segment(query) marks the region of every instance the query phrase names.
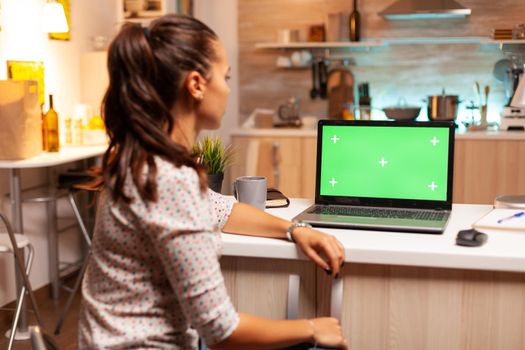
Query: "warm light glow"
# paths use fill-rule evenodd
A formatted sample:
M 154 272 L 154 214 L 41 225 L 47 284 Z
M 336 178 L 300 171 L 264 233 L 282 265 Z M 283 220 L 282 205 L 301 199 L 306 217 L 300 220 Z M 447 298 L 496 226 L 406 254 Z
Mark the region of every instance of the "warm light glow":
M 49 2 L 44 5 L 43 14 L 43 27 L 45 32 L 50 33 L 63 33 L 68 32 L 69 29 L 65 13 L 62 4 L 55 2 Z

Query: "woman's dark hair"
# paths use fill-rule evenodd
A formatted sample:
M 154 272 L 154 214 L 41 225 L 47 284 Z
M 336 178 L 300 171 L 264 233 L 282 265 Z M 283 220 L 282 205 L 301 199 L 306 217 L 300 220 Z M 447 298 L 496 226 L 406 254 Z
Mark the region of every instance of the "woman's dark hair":
M 106 128 L 110 141 L 109 147 L 104 156 L 104 184 L 110 188 L 113 200 L 130 202 L 131 198 L 122 192 L 128 170 L 140 196 L 145 201 L 157 201 L 156 165 L 153 157 L 159 156 L 178 166 L 187 166 L 196 170 L 199 176 L 201 192 L 206 189 L 206 172 L 185 147 L 174 142 L 171 137 L 175 122 L 171 111 L 176 101 L 187 97 L 181 90 L 187 72 L 196 71 L 206 78 L 210 76 L 211 64 L 216 58 L 213 42 L 219 39 L 216 34 L 202 22 L 190 17 L 178 15 L 166 15 L 154 21 L 145 29 L 138 24 L 126 23 L 110 45 L 108 56 L 109 85 L 103 101 L 103 114 Z

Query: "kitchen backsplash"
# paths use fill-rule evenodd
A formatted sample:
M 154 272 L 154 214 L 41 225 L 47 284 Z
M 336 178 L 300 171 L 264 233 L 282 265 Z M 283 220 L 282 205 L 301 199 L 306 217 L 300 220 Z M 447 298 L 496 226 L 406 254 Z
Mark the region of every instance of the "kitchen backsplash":
M 352 53 L 354 62 L 349 68 L 354 75 L 354 84 L 369 81 L 373 107 L 380 108 L 396 104 L 399 98 L 404 97 L 409 105 L 425 106 L 424 99 L 429 95 L 440 94 L 444 88 L 447 94 L 457 94 L 463 102 L 459 109 L 460 116 L 464 117 L 469 113 L 465 108 L 470 100 L 477 102 L 473 87 L 475 82 L 492 87 L 489 102 L 489 121 L 498 121 L 500 111 L 506 100 L 502 83 L 493 77 L 494 64 L 505 56 L 496 45 L 464 44 L 404 44 L 388 46 Z M 326 22 L 328 14 L 342 11 L 351 12 L 351 0 L 301 0 L 291 1 L 269 0 L 239 0 L 240 92 L 240 111 L 242 121 L 257 107 L 275 108 L 290 96 L 300 96 L 302 114 L 325 116 L 328 108 L 326 100 L 310 100 L 309 93 L 312 85 L 310 69 L 285 69 L 276 67 L 276 58 L 284 53 L 279 50 L 255 50 L 255 44 L 259 42 L 276 42 L 278 29 L 298 29 L 304 39 L 310 25 Z M 511 28 L 516 24 L 525 22 L 525 2 L 521 0 L 460 0 L 461 5 L 472 9 L 472 15 L 464 19 L 388 21 L 376 14 L 394 2 L 382 0 L 357 1 L 362 23 L 361 40 L 391 38 L 434 37 L 489 37 L 494 28 Z M 382 116 L 382 111 L 374 114 Z

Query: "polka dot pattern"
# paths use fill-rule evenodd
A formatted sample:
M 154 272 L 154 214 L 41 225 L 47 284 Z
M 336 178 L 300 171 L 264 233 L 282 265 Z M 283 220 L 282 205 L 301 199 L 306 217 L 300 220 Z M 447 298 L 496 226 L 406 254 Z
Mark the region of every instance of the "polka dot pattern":
M 197 173 L 193 169 L 186 167 L 177 167 L 157 157 L 158 174 L 157 179 L 159 200 L 155 203 L 143 203 L 130 177 L 126 181 L 124 192 L 133 198 L 131 204 L 113 202 L 107 191 L 100 196 L 92 248 L 92 257 L 84 278 L 82 289 L 84 298 L 81 310 L 79 332 L 79 349 L 119 349 L 132 348 L 149 349 L 198 349 L 197 340 L 199 335 L 208 344 L 214 344 L 228 337 L 238 325 L 239 318 L 227 294 L 219 263 L 222 244 L 219 231 L 226 222 L 231 211 L 234 201 L 210 190 L 201 194 Z

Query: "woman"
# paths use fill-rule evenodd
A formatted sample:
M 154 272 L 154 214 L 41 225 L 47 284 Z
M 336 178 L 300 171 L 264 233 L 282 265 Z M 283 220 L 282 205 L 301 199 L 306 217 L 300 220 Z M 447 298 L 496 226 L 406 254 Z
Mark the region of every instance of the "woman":
M 162 348 L 197 349 L 198 336 L 212 349 L 273 349 L 306 342 L 346 348 L 338 321 L 331 318 L 318 318 L 307 320 L 274 321 L 235 312 L 227 294 L 218 261 L 221 247 L 220 231 L 285 239 L 287 230 L 304 253 L 322 268 L 336 277 L 344 260 L 344 249 L 335 238 L 307 227 L 298 226 L 208 190 L 205 172 L 190 153 L 200 129 L 218 129 L 224 112 L 228 95 L 229 67 L 225 52 L 216 35 L 204 24 L 192 18 L 167 14 L 145 29 L 135 24 L 126 24 L 111 44 L 108 61 L 110 83 L 104 99 L 104 114 L 107 131 L 111 141 L 104 158 L 105 191 L 100 198 L 92 247 L 93 257 L 87 270 L 83 285 L 84 300 L 80 320 L 79 348 Z

